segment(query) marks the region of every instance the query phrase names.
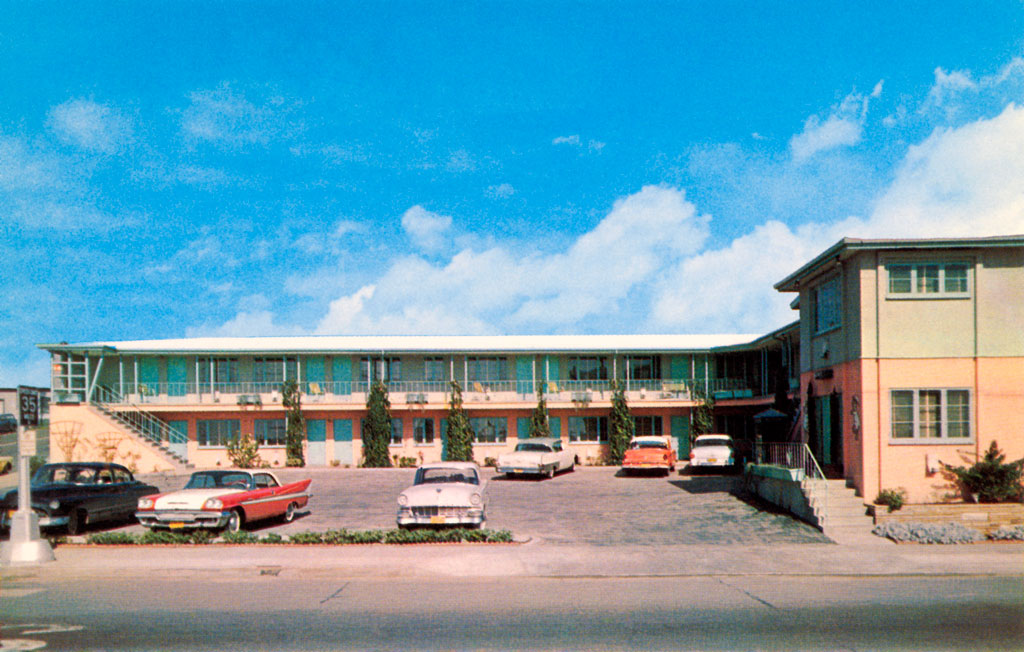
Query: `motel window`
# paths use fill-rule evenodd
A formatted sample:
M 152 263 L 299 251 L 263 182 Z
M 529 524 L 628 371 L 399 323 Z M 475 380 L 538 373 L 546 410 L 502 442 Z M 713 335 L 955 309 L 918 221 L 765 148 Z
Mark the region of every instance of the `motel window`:
M 229 419 L 225 420 L 197 420 L 197 442 L 200 447 L 223 447 L 227 445 L 228 441 L 239 437 L 240 431 L 240 421 L 236 419 L 234 420 Z
M 426 418 L 414 418 L 414 440 L 417 445 L 425 445 L 434 443 L 434 419 Z
M 470 418 L 470 426 L 474 434 L 474 443 L 504 443 L 507 439 L 507 419 L 495 417 Z
M 466 361 L 467 379 L 468 382 L 477 381 L 500 381 L 508 378 L 507 369 L 507 358 L 503 357 L 468 357 Z
M 661 360 L 660 356 L 637 356 L 628 358 L 629 374 L 630 380 L 654 380 L 661 379 Z
M 280 357 L 258 357 L 254 359 L 253 380 L 258 383 L 279 384 L 287 380 L 297 380 L 297 359 L 293 357 L 288 358 Z
M 970 420 L 970 392 L 965 389 L 900 389 L 891 391 L 891 436 L 892 440 L 907 441 L 944 439 L 961 441 L 971 439 Z
M 897 298 L 916 297 L 964 297 L 969 295 L 969 264 L 961 262 L 940 264 L 935 263 L 891 264 L 886 266 L 888 277 L 888 296 Z
M 360 363 L 360 379 L 362 382 L 389 381 L 398 381 L 402 379 L 402 368 L 401 359 L 397 357 L 383 358 L 361 358 Z
M 199 358 L 198 363 L 199 382 L 202 384 L 207 384 L 211 382 L 211 377 L 213 382 L 219 384 L 239 382 L 238 366 L 238 362 L 237 358 Z
M 403 435 L 403 426 L 401 418 L 391 418 L 391 432 L 390 445 L 397 446 L 402 445 Z
M 569 440 L 572 442 L 608 442 L 608 418 L 603 416 L 593 416 L 591 417 L 569 417 Z
M 634 436 L 662 436 L 662 418 L 659 416 L 634 416 Z
M 447 380 L 447 376 L 445 366 L 445 360 L 441 357 L 428 357 L 424 359 L 424 380 L 429 381 L 443 381 Z
M 286 419 L 256 419 L 254 422 L 254 439 L 262 446 L 285 446 L 287 441 L 286 428 Z
M 816 333 L 821 333 L 839 327 L 841 322 L 840 277 L 836 276 L 813 289 L 812 294 L 813 314 Z
M 608 371 L 605 357 L 569 357 L 569 380 L 608 380 Z

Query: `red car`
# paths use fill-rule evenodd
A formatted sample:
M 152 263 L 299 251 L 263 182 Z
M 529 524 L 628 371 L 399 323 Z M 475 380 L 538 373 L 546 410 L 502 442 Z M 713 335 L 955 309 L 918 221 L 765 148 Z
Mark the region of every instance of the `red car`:
M 274 474 L 267 471 L 229 470 L 208 470 L 193 473 L 184 489 L 180 491 L 146 496 L 139 499 L 135 516 L 142 525 L 150 528 L 189 529 L 200 528 L 238 530 L 245 524 L 262 519 L 281 517 L 288 523 L 294 519 L 297 510 L 308 505 L 310 478 L 282 486 Z
M 676 455 L 670 444 L 668 436 L 639 436 L 632 439 L 628 448 L 624 454 L 621 470 L 625 473 L 654 470 L 666 475 L 675 470 L 676 462 Z

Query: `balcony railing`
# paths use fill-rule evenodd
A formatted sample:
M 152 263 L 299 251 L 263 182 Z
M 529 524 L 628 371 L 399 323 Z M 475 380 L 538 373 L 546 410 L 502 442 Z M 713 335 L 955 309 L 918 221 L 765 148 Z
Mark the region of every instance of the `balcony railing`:
M 243 382 L 203 382 L 117 383 L 107 386 L 109 394 L 128 404 L 184 405 L 216 403 L 246 405 L 265 405 L 280 402 L 281 381 L 247 381 Z M 706 394 L 717 399 L 754 395 L 744 379 L 720 378 L 716 379 L 643 379 L 618 380 L 619 385 L 631 400 L 698 400 Z M 461 384 L 464 396 L 470 401 L 483 399 L 510 402 L 534 402 L 536 393 L 535 380 L 471 380 Z M 298 384 L 305 403 L 364 403 L 372 383 L 367 381 L 305 381 Z M 581 401 L 608 400 L 613 390 L 611 380 L 603 379 L 583 380 L 561 379 L 546 381 L 545 396 L 551 400 Z M 449 381 L 417 380 L 393 380 L 386 383 L 392 402 L 429 403 L 445 401 L 450 388 Z

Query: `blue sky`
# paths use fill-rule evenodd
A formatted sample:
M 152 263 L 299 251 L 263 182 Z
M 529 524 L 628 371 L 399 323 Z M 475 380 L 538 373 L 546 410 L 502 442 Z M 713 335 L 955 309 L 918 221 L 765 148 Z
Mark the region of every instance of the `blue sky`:
M 0 386 L 49 383 L 47 359 L 35 343 L 215 335 L 766 332 L 796 318 L 771 285 L 841 237 L 1024 234 L 1024 6 L 1019 2 L 950 3 L 558 2 L 420 2 L 318 3 L 286 2 L 8 3 L 0 22 L 0 285 Z

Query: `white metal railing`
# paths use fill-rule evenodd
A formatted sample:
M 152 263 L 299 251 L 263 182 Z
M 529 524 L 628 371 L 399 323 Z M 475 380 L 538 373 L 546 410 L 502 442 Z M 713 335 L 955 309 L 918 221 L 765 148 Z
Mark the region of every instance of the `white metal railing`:
M 126 401 L 124 397 L 120 396 L 112 389 L 97 385 L 90 403 L 117 421 L 130 428 L 141 436 L 158 445 L 167 442 L 173 444 L 182 444 L 187 442 L 187 436 L 173 429 L 165 422 L 155 417 L 138 406 Z
M 802 471 L 801 483 L 809 499 L 820 504 L 821 509 L 818 515 L 820 525 L 824 523 L 825 516 L 828 512 L 828 485 L 825 475 L 809 447 L 805 442 L 758 442 L 755 446 L 755 463 L 777 466 L 790 469 L 796 469 Z

